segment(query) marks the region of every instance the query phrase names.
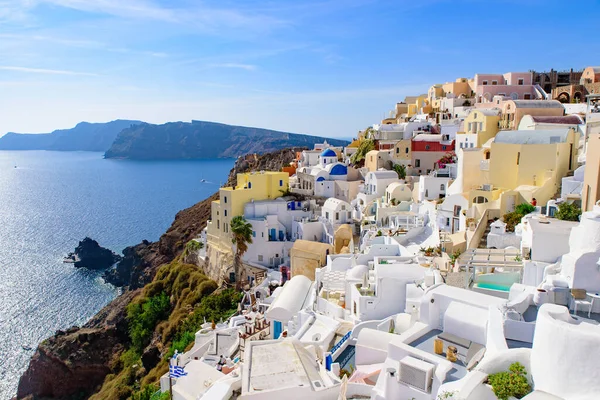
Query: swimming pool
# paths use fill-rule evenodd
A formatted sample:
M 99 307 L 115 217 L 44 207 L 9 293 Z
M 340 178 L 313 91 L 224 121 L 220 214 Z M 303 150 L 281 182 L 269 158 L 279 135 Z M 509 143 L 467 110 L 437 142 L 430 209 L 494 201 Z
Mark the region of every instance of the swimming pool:
M 509 292 L 510 290 L 510 286 L 509 286 L 498 284 L 483 282 L 479 282 L 474 284 L 474 286 L 479 288 L 495 290 Z

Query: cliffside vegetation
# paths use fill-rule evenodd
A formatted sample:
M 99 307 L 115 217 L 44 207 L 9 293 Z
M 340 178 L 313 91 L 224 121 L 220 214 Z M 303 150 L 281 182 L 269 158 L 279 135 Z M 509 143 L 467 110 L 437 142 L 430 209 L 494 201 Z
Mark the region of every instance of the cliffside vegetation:
M 159 269 L 154 279 L 127 307 L 127 319 L 129 327 L 129 344 L 118 356 L 112 366 L 112 373 L 107 376 L 101 389 L 89 399 L 114 399 L 143 398 L 147 392 L 155 392 L 160 377 L 168 371 L 168 360 L 176 350 L 183 352 L 194 344 L 195 333 L 205 321 L 219 321 L 228 317 L 236 311 L 242 295 L 230 289 L 215 292 L 218 285 L 201 273 L 197 266 L 182 263 L 177 259 Z

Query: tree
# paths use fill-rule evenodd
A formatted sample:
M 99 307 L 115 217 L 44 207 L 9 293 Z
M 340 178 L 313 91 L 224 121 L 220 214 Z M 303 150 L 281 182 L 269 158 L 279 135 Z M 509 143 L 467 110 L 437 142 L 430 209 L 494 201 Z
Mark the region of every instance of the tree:
M 571 221 L 578 221 L 581 214 L 581 210 L 576 204 L 568 203 L 564 202 L 564 203 L 559 204 L 557 212 L 555 213 L 555 217 L 560 220 Z
M 236 216 L 231 220 L 230 224 L 232 235 L 232 243 L 235 247 L 234 265 L 234 269 L 236 280 L 236 288 L 241 289 L 241 267 L 242 263 L 241 259 L 243 255 L 248 249 L 248 245 L 252 243 L 252 236 L 253 232 L 252 225 L 245 220 L 242 216 Z
M 353 165 L 359 164 L 363 161 L 366 156 L 368 152 L 375 149 L 375 144 L 373 140 L 365 138 L 361 142 L 357 150 L 351 157 L 351 161 Z
M 404 165 L 400 164 L 395 164 L 393 168 L 394 168 L 395 172 L 397 172 L 399 180 L 400 179 L 405 179 L 406 177 L 406 168 Z

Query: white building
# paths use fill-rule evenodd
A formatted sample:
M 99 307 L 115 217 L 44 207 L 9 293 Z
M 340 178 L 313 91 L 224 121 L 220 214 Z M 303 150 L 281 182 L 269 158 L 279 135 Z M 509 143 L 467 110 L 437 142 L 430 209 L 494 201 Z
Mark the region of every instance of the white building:
M 252 243 L 248 245 L 248 249 L 242 258 L 245 262 L 266 267 L 276 267 L 289 260 L 289 251 L 297 237 L 293 233 L 293 219 L 309 218 L 312 214 L 309 202 L 289 201 L 279 199 L 273 200 L 249 202 L 244 205 L 244 218 L 253 226 Z
M 430 175 L 421 175 L 419 178 L 419 188 L 418 201 L 422 202 L 426 200 L 437 200 L 446 196 L 448 186 L 452 179 L 448 177 L 438 177 Z
M 466 231 L 467 228 L 466 223 L 466 212 L 468 209 L 468 201 L 462 194 L 457 194 L 453 195 L 450 195 L 446 197 L 437 210 L 438 217 L 437 219 L 440 230 L 452 233 L 462 231 Z
M 386 190 L 391 183 L 400 182 L 398 175 L 395 171 L 380 170 L 367 173 L 365 177 L 365 182 L 363 187 L 356 197 L 357 213 L 356 218 L 361 220 L 367 208 L 371 207 L 371 212 L 365 214 L 374 215 L 376 211 L 376 207 L 373 206 L 373 201 L 377 199 L 383 199 L 386 193 Z

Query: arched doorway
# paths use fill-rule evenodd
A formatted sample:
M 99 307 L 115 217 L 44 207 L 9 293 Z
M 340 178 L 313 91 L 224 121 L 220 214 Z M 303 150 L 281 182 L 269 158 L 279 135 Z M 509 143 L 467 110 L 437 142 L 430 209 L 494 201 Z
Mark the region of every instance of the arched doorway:
M 558 100 L 562 103 L 570 103 L 570 95 L 566 92 L 562 92 L 558 95 L 557 100 Z

